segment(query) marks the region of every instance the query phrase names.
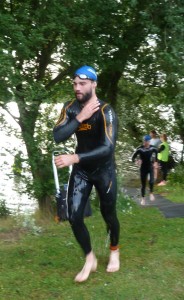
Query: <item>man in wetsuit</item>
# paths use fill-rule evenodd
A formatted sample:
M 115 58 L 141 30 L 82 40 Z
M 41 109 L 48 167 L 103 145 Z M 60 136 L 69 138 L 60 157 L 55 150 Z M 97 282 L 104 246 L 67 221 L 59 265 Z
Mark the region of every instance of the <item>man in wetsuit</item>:
M 68 139 L 71 135 L 75 133 L 77 140 L 77 145 L 75 154 L 60 155 L 55 158 L 55 163 L 58 168 L 62 168 L 73 164 L 73 169 L 70 177 L 68 191 L 68 207 L 69 221 L 74 234 L 85 255 L 86 260 L 84 266 L 75 278 L 75 282 L 82 282 L 86 280 L 91 272 L 95 271 L 97 267 L 97 260 L 91 245 L 90 236 L 83 217 L 85 205 L 93 186 L 95 186 L 99 196 L 101 213 L 106 223 L 108 231 L 110 235 L 110 255 L 107 267 L 107 272 L 113 272 L 118 271 L 120 266 L 119 255 L 119 223 L 116 212 L 116 202 L 117 192 L 114 154 L 117 132 L 117 118 L 112 108 L 105 102 L 97 98 L 96 92 L 97 82 L 97 75 L 95 70 L 89 66 L 83 66 L 76 71 L 74 75 L 73 84 L 76 100 L 67 102 L 62 109 L 60 117 L 53 130 L 55 142 L 59 143 Z
M 145 195 L 146 183 L 148 175 L 149 175 L 149 180 L 150 196 L 150 200 L 153 201 L 155 200 L 153 193 L 154 181 L 154 171 L 153 167 L 154 163 L 157 163 L 157 149 L 154 147 L 150 145 L 151 136 L 149 135 L 145 135 L 143 139 L 143 145 L 142 145 L 136 149 L 132 156 L 132 161 L 134 162 L 137 156 L 139 156 L 141 162 L 140 167 L 141 187 L 141 194 L 142 198 L 141 201 L 141 205 L 145 205 Z

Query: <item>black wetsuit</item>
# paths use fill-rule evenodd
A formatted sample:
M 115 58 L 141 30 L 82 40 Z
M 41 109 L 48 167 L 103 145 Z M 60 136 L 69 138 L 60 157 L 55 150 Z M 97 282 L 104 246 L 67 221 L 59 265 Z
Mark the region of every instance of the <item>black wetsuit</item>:
M 132 157 L 132 159 L 133 163 L 138 154 L 141 160 L 140 172 L 141 180 L 141 194 L 143 198 L 145 195 L 146 182 L 148 174 L 150 175 L 149 181 L 150 193 L 154 192 L 153 191 L 154 181 L 154 175 L 153 164 L 156 160 L 157 162 L 157 150 L 155 147 L 151 146 L 150 146 L 147 148 L 142 145 L 143 146 L 138 147 L 134 153 Z
M 100 207 L 102 215 L 107 225 L 107 229 L 110 233 L 110 238 L 111 246 L 117 246 L 119 241 L 119 224 L 116 213 L 116 200 L 117 192 L 114 154 L 117 132 L 117 119 L 115 114 L 110 105 L 100 100 L 100 109 L 92 115 L 92 117 L 80 123 L 77 121 L 76 117 L 80 112 L 82 108 L 81 104 L 76 100 L 65 103 L 58 121 L 53 131 L 56 143 L 63 142 L 75 133 L 77 138 L 77 145 L 75 153 L 77 153 L 79 157 L 79 163 L 74 165 L 69 181 L 68 196 L 68 205 L 69 221 L 75 236 L 86 255 L 91 251 L 91 245 L 89 233 L 84 223 L 83 217 L 85 205 L 93 186 L 94 185 L 99 195 L 100 201 Z

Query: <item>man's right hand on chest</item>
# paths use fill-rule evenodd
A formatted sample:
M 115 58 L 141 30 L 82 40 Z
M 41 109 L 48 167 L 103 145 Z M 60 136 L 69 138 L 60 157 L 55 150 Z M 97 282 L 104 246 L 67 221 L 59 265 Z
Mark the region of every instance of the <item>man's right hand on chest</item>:
M 98 100 L 96 99 L 97 100 L 93 100 L 89 102 L 83 107 L 81 111 L 76 117 L 77 120 L 81 123 L 85 120 L 89 119 L 98 109 L 99 111 L 99 108 L 100 104 Z

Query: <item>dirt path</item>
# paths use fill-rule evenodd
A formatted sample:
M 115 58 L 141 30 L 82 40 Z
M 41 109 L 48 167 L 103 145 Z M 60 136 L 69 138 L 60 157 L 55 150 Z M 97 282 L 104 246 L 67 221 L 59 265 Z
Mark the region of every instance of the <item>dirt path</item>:
M 127 187 L 123 187 L 122 192 L 131 197 L 133 201 L 143 208 L 152 207 L 157 207 L 166 218 L 171 218 L 184 217 L 184 203 L 177 203 L 173 202 L 158 194 L 154 194 L 155 196 L 155 201 L 150 201 L 149 199 L 149 195 L 146 195 L 146 203 L 143 207 L 140 203 L 141 194 L 140 193 L 140 188 L 129 187 L 125 186 Z

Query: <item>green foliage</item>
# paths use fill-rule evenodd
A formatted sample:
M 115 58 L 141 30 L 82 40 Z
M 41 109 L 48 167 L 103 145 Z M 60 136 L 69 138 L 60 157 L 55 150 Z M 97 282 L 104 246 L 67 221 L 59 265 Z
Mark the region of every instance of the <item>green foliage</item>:
M 179 164 L 178 164 L 173 171 L 169 174 L 168 178 L 170 183 L 173 185 L 177 184 L 180 185 L 184 186 L 184 179 L 183 181 L 184 175 L 184 167 L 183 163 Z
M 14 163 L 12 167 L 13 171 L 14 174 L 18 176 L 20 176 L 22 172 L 23 167 L 22 166 L 22 161 L 23 161 L 21 157 L 22 155 L 22 151 L 18 151 L 18 152 L 14 157 Z
M 8 217 L 10 215 L 10 211 L 7 207 L 5 201 L 6 200 L 0 200 L 0 218 L 4 217 Z
M 148 134 L 150 130 L 155 129 L 158 133 L 165 132 L 171 137 L 173 126 L 172 118 L 170 117 L 170 113 L 171 107 L 167 106 L 162 106 L 158 104 L 165 101 L 165 95 L 161 92 L 163 91 L 150 87 L 145 88 L 143 85 L 136 83 L 132 83 L 127 80 L 123 79 L 119 83 L 119 89 L 118 98 L 117 109 L 119 120 L 119 140 L 124 142 L 122 146 L 126 148 L 133 146 L 137 147 L 142 141 L 143 135 Z M 162 114 L 165 111 L 169 117 L 164 118 Z

